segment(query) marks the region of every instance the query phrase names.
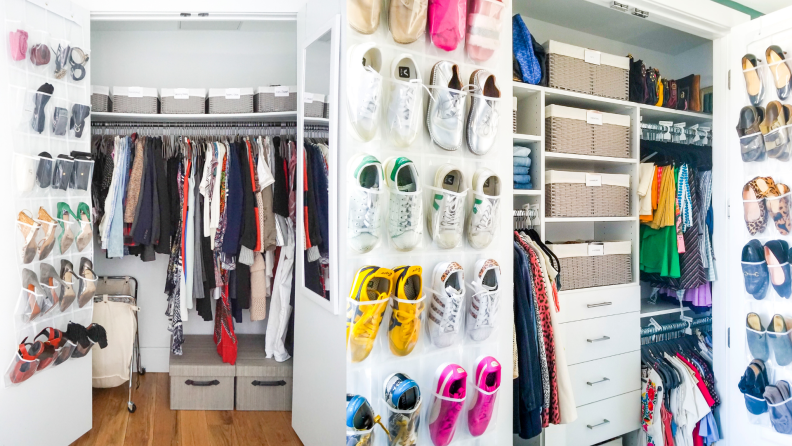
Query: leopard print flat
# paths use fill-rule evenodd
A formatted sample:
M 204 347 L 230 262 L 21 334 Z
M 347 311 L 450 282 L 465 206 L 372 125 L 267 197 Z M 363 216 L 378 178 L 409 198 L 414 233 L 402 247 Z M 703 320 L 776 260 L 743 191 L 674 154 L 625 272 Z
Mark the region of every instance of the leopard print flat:
M 788 235 L 792 226 L 792 219 L 790 216 L 790 198 L 792 195 L 788 186 L 779 182 L 775 188 L 771 188 L 766 199 L 767 206 L 770 218 L 774 221 L 776 228 L 781 235 Z
M 767 224 L 767 207 L 765 199 L 765 194 L 769 188 L 765 179 L 761 177 L 756 177 L 750 181 L 744 186 L 743 191 L 744 219 L 748 230 L 751 235 L 755 235 L 764 231 Z M 758 185 L 761 184 L 762 188 Z

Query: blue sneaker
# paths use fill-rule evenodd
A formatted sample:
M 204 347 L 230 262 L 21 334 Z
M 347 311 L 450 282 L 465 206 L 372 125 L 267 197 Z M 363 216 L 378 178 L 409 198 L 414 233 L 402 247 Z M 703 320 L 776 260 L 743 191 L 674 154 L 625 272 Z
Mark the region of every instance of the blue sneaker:
M 346 437 L 346 446 L 370 446 L 373 440 L 372 431 L 375 421 L 374 411 L 366 398 L 359 395 L 347 394 L 346 419 L 347 432 Z
M 385 380 L 385 385 L 384 392 L 386 401 L 391 408 L 402 410 L 410 410 L 415 408 L 420 399 L 420 390 L 416 382 L 403 373 L 394 373 Z
M 419 387 L 416 382 L 403 373 L 396 373 L 385 379 L 384 396 L 389 408 L 388 417 L 389 446 L 413 446 L 417 444 L 418 430 L 420 423 L 421 396 Z

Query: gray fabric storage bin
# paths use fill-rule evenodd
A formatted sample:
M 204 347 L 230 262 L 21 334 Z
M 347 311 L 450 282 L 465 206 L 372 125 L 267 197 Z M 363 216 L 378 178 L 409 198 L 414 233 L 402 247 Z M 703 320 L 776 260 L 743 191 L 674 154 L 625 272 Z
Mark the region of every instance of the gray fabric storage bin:
M 548 170 L 545 174 L 545 216 L 553 218 L 586 217 L 630 217 L 630 175 L 620 174 L 610 174 Z M 590 178 L 594 180 L 599 179 L 601 185 L 586 185 Z
M 618 241 L 616 242 L 605 242 L 553 243 L 546 244 L 559 259 L 563 273 L 562 282 L 562 290 L 568 290 L 633 283 L 631 258 L 632 241 Z M 596 254 L 588 249 L 590 245 L 601 245 L 600 254 Z
M 159 99 L 157 90 L 155 88 L 135 87 L 118 87 L 114 86 L 112 89 L 113 113 L 120 113 L 157 114 L 159 110 Z
M 92 112 L 112 112 L 112 101 L 110 97 L 110 88 L 102 86 L 91 86 L 91 108 Z
M 161 114 L 205 114 L 206 89 L 195 89 L 177 88 L 173 89 L 165 88 L 160 89 L 161 107 Z
M 545 107 L 546 151 L 549 152 L 620 158 L 630 158 L 630 116 L 610 113 L 601 113 L 601 124 L 588 123 L 588 115 L 593 111 L 557 105 L 549 105 Z
M 247 113 L 253 113 L 254 109 L 253 101 L 254 93 L 253 88 L 237 88 L 215 89 L 209 89 L 209 93 L 207 101 L 209 114 L 224 114 Z
M 591 50 L 551 40 L 543 45 L 548 55 L 547 61 L 548 87 L 622 100 L 629 101 L 629 58 Z M 586 55 L 592 55 L 598 52 L 598 64 L 586 60 Z
M 170 382 L 170 410 L 234 410 L 234 388 L 236 369 L 234 365 L 224 363 L 218 354 L 211 335 L 186 335 L 183 347 L 183 354 L 179 356 L 171 353 L 169 370 Z
M 256 113 L 279 112 L 297 112 L 297 86 L 271 86 L 269 87 L 258 87 L 254 100 L 254 108 Z
M 293 372 L 293 359 L 280 363 L 272 359 L 267 359 L 265 352 L 265 335 L 239 334 L 238 339 L 238 350 L 236 366 L 236 410 L 257 411 L 290 411 L 292 406 Z
M 326 96 L 321 94 L 305 93 L 304 98 L 304 117 L 324 118 L 324 115 Z

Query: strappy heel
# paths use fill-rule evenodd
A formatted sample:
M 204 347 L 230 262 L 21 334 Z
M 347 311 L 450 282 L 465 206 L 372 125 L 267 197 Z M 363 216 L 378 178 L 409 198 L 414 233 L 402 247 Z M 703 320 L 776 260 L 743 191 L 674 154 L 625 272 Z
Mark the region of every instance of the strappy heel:
M 81 230 L 76 239 L 77 248 L 79 252 L 82 252 L 85 248 L 91 242 L 93 234 L 90 217 L 90 208 L 85 202 L 81 202 L 78 207 L 76 220 L 80 223 Z
M 60 278 L 63 285 L 63 292 L 60 303 L 61 311 L 64 312 L 70 307 L 76 298 L 75 283 L 75 275 L 73 271 L 73 264 L 69 261 L 65 259 L 61 260 Z
M 55 220 L 51 217 L 43 207 L 40 207 L 39 210 L 37 223 L 41 224 L 44 232 L 44 238 L 39 243 L 37 249 L 39 256 L 39 260 L 43 260 L 48 257 L 54 247 L 56 237 L 55 236 L 55 231 L 57 224 Z
M 77 222 L 77 217 L 68 204 L 64 202 L 59 202 L 57 205 L 57 218 L 61 231 L 58 237 L 58 246 L 59 244 L 61 254 L 65 253 L 71 246 L 75 239 L 71 226 L 74 223 L 68 219 L 70 214 Z
M 32 217 L 27 209 L 19 212 L 17 221 L 17 225 L 21 232 L 24 240 L 23 243 L 21 256 L 23 264 L 28 264 L 32 262 L 35 257 L 37 252 L 36 235 L 40 226 Z
M 91 301 L 95 294 L 96 290 L 97 275 L 95 273 L 92 269 L 92 262 L 83 256 L 80 261 L 79 273 L 76 275 L 80 280 L 80 290 L 78 300 L 78 304 L 79 308 L 84 307 L 87 303 Z

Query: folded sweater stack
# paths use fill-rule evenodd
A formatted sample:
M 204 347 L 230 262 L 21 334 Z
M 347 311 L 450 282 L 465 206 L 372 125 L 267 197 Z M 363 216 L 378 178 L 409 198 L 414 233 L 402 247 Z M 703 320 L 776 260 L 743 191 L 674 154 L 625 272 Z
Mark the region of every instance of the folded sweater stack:
M 531 149 L 526 147 L 514 146 L 513 149 L 513 176 L 514 174 L 513 185 L 514 189 L 523 190 L 528 190 L 533 189 L 530 173 L 531 159 L 530 157 Z

